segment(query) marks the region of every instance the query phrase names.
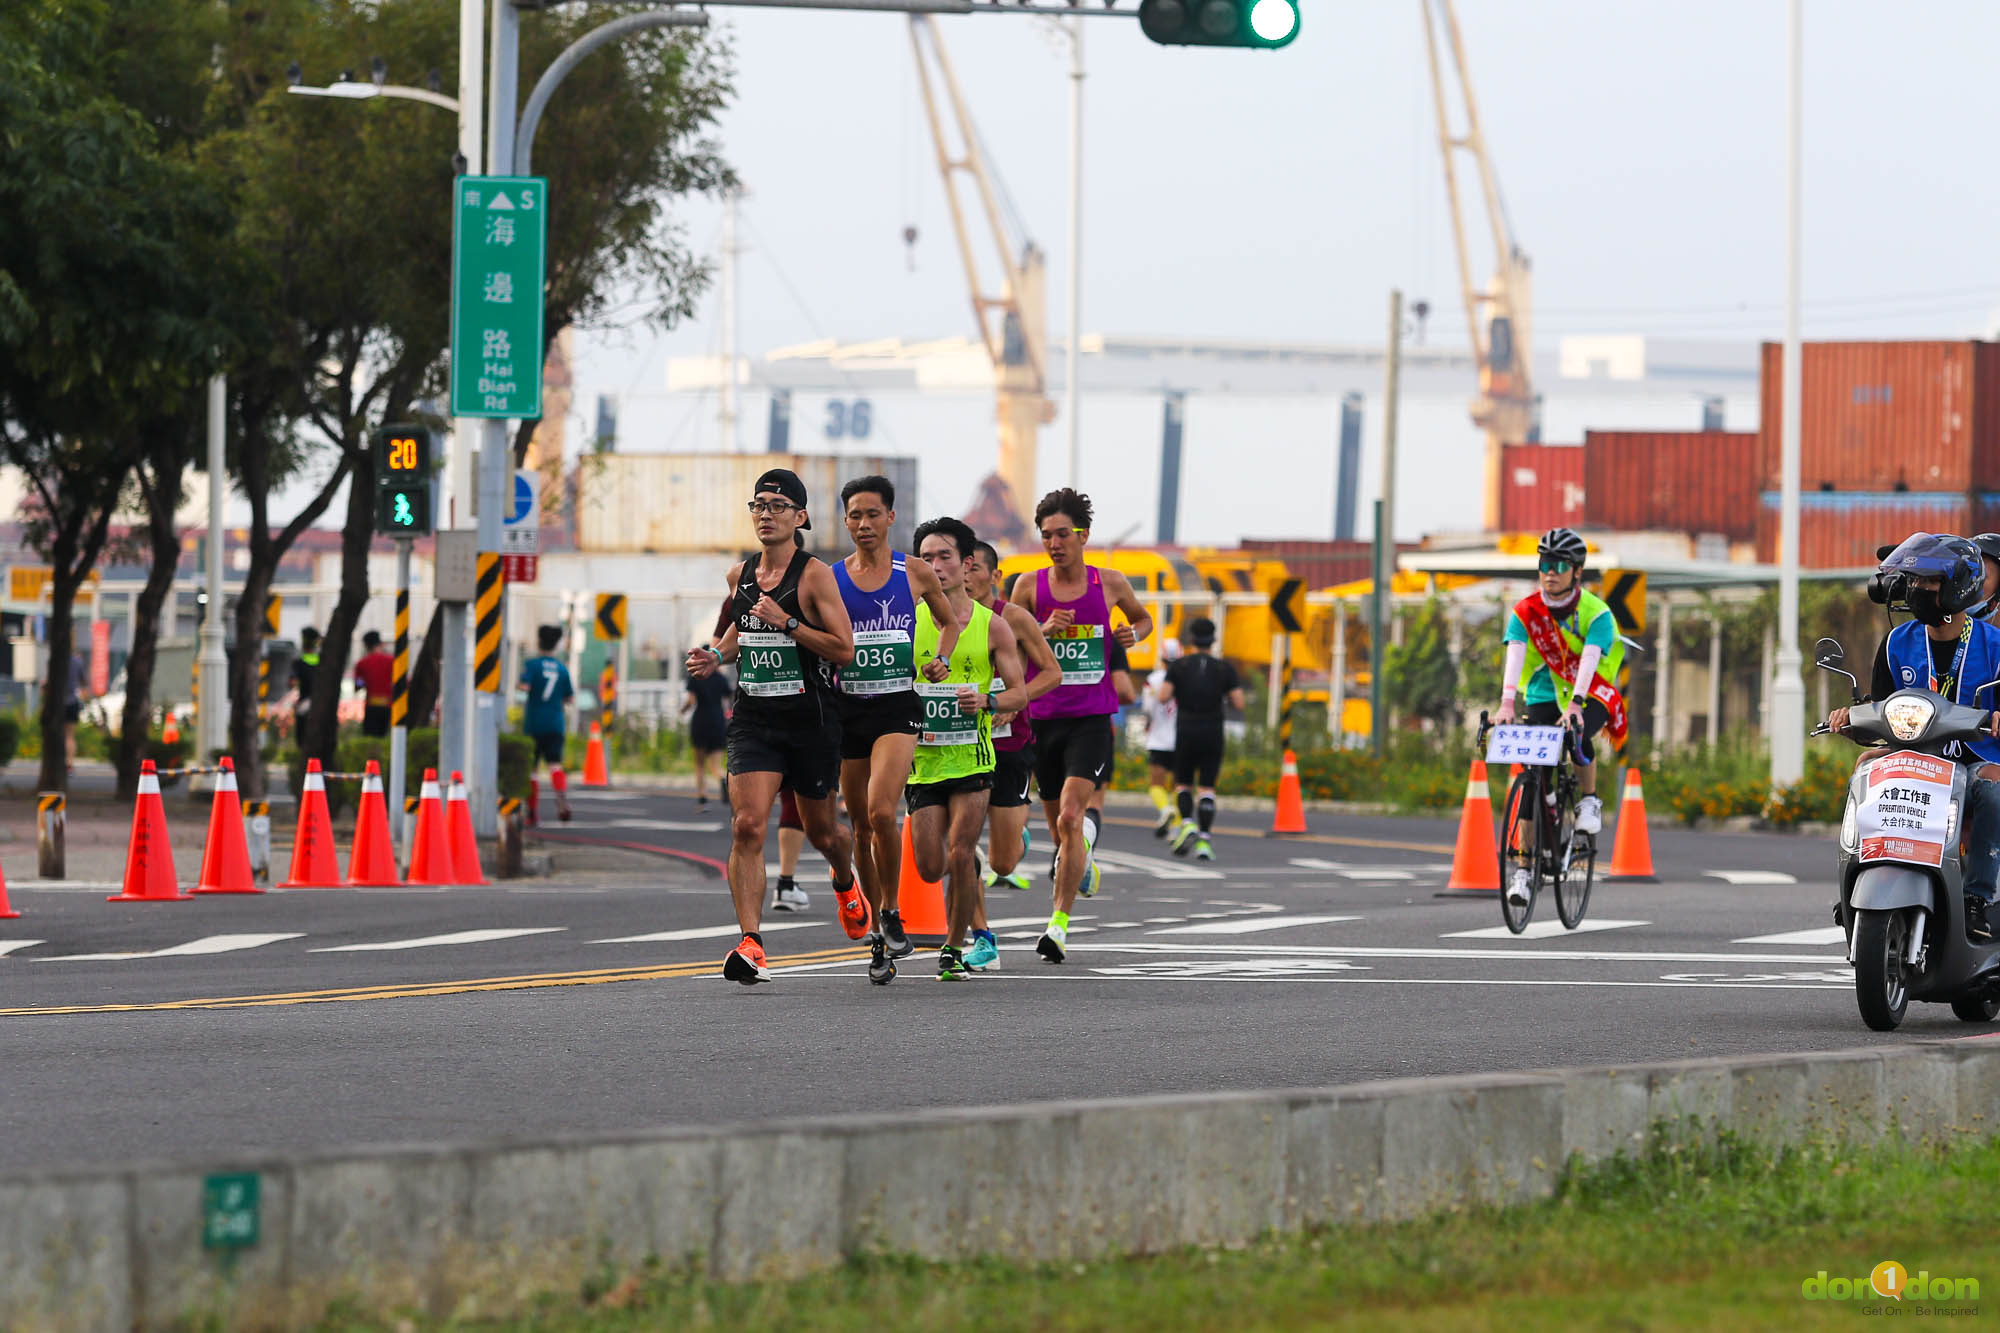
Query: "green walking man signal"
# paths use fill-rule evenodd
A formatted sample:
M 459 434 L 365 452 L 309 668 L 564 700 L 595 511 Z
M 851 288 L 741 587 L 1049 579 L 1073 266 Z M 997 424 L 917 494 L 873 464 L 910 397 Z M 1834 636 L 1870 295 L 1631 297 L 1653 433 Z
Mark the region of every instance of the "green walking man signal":
M 1155 43 L 1169 45 L 1205 45 L 1253 48 L 1278 48 L 1289 44 L 1297 35 L 1300 24 L 1297 0 L 1141 0 L 1138 15 L 1142 32 Z
M 425 426 L 398 422 L 381 428 L 375 433 L 374 456 L 377 489 L 376 530 L 394 537 L 428 536 L 434 530 L 436 476 L 432 435 Z

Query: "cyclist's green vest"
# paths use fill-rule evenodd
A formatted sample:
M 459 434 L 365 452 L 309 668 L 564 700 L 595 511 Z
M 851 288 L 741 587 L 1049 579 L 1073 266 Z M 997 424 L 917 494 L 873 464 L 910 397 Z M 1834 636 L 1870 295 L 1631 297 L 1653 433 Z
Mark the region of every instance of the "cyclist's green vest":
M 974 603 L 970 621 L 962 628 L 946 681 L 933 684 L 920 674 L 923 666 L 937 656 L 940 635 L 927 605 L 919 603 L 916 610 L 915 661 L 919 674 L 915 687 L 924 704 L 924 716 L 910 781 L 923 786 L 993 771 L 996 760 L 991 739 L 992 713 L 986 709 L 968 715 L 959 709 L 955 695 L 963 684 L 986 692 L 995 675 L 989 644 L 989 628 L 994 614 L 985 606 Z
M 1599 617 L 1614 615 L 1604 601 L 1586 589 L 1580 589 L 1578 603 L 1571 618 L 1558 618 L 1556 624 L 1571 652 L 1581 654 L 1585 638 L 1570 629 L 1572 621 L 1584 634 Z M 1616 687 L 1626 648 L 1624 640 L 1615 633 L 1615 624 L 1612 646 L 1600 659 L 1595 673 Z M 1531 639 L 1526 645 L 1525 680 L 1547 665 Z M 1570 681 L 1560 673 L 1551 671 L 1550 676 L 1556 690 L 1557 706 L 1566 708 L 1569 702 Z

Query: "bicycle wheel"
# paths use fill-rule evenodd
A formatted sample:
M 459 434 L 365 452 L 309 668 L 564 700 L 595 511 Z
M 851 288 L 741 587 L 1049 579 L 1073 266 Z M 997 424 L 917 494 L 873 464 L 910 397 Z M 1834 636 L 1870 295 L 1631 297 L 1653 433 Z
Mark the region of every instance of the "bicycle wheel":
M 1554 851 L 1555 871 L 1553 890 L 1559 918 L 1566 929 L 1575 929 L 1583 920 L 1594 875 L 1595 842 L 1591 835 L 1577 833 L 1575 829 L 1576 792 L 1577 782 L 1573 772 L 1566 765 L 1559 786 L 1559 813 Z
M 1530 767 L 1514 780 L 1507 798 L 1500 855 L 1501 869 L 1501 904 L 1503 921 L 1511 932 L 1518 935 L 1524 931 L 1531 919 L 1539 886 L 1542 844 L 1542 829 L 1539 770 Z M 1509 890 L 1516 870 L 1528 871 L 1528 902 L 1517 906 L 1509 898 Z

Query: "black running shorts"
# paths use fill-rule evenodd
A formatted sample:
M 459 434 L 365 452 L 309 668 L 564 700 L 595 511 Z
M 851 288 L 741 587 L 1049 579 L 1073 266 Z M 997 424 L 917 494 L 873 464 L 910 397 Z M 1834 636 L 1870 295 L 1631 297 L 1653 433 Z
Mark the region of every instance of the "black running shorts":
M 1111 715 L 1090 715 L 1080 717 L 1035 719 L 1036 776 L 1041 797 L 1045 802 L 1059 799 L 1065 781 L 1070 778 L 1085 778 L 1100 787 L 1107 785 L 1111 777 L 1114 754 L 1114 739 Z
M 952 797 L 990 791 L 994 773 L 987 771 L 926 784 L 910 783 L 905 790 L 908 810 L 913 814 L 927 808 L 947 806 Z
M 921 732 L 924 713 L 921 696 L 912 690 L 877 696 L 838 695 L 838 708 L 840 727 L 839 754 L 842 761 L 870 759 L 875 742 L 883 736 L 894 734 L 915 736 Z
M 837 783 L 839 768 L 839 742 L 832 721 L 819 728 L 780 729 L 767 727 L 745 720 L 739 715 L 731 719 L 727 737 L 728 771 L 731 776 L 762 772 L 779 772 L 798 799 L 820 800 L 830 795 Z
M 1577 762 L 1586 765 L 1594 762 L 1594 740 L 1609 721 L 1608 709 L 1596 699 L 1587 699 L 1581 713 L 1584 733 L 1582 746 L 1573 753 Z M 1527 705 L 1521 717 L 1521 724 L 1535 726 L 1560 726 L 1565 712 L 1552 700 Z
M 1178 786 L 1194 786 L 1206 789 L 1215 788 L 1224 755 L 1224 731 L 1219 725 L 1212 728 L 1186 726 L 1184 721 L 1178 733 L 1173 765 L 1175 781 Z
M 994 808 L 1018 808 L 1028 805 L 1034 784 L 1036 747 L 1029 745 L 1017 750 L 997 752 L 990 805 Z

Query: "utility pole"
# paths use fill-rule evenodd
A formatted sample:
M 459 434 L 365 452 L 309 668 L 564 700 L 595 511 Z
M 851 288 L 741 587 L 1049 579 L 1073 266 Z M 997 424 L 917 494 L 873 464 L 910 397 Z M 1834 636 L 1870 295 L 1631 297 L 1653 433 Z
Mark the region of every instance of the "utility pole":
M 1781 474 L 1779 632 L 1770 723 L 1771 780 L 1775 788 L 1795 783 L 1803 776 L 1805 716 L 1799 635 L 1799 528 L 1802 424 L 1801 268 L 1802 152 L 1802 0 L 1788 0 L 1788 54 L 1786 165 L 1786 306 L 1781 395 Z
M 721 302 L 722 346 L 719 428 L 719 448 L 723 453 L 734 454 L 739 450 L 737 376 L 738 256 L 740 252 L 737 237 L 739 193 L 735 188 L 725 189 L 722 246 Z
M 199 635 L 199 690 L 196 732 L 198 746 L 197 763 L 207 763 L 211 754 L 227 747 L 228 685 L 222 616 L 224 555 L 225 459 L 227 397 L 225 376 L 216 374 L 208 381 L 207 422 L 208 509 L 206 553 L 206 609 Z
M 1373 601 L 1371 616 L 1371 670 L 1370 693 L 1373 753 L 1379 758 L 1386 756 L 1388 733 L 1384 673 L 1386 637 L 1390 620 L 1395 558 L 1395 484 L 1402 314 L 1402 293 L 1397 289 L 1391 292 L 1386 361 L 1383 450 L 1380 494 L 1375 513 Z
M 441 700 L 439 767 L 446 772 L 467 766 L 468 699 L 471 692 L 468 607 L 465 602 L 442 601 L 440 662 Z M 485 77 L 484 0 L 460 0 L 458 113 L 459 123 L 458 151 L 466 174 L 482 174 L 485 159 L 483 127 Z M 448 473 L 451 495 L 447 528 L 461 531 L 472 527 L 473 451 L 483 432 L 482 424 L 474 418 L 455 419 Z
M 1067 320 L 1065 360 L 1068 461 L 1068 485 L 1081 490 L 1080 387 L 1080 331 L 1083 156 L 1083 83 L 1085 76 L 1083 53 L 1083 21 L 1075 16 L 1068 23 L 1071 55 L 1068 233 Z M 1034 497 L 1016 497 L 1019 502 L 1029 505 Z

